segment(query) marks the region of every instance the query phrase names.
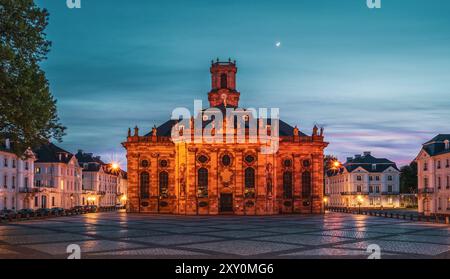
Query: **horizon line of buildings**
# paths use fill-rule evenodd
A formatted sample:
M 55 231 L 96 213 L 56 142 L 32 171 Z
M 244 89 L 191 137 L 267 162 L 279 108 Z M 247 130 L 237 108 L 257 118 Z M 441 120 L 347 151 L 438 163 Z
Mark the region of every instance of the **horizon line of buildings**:
M 346 162 L 338 167 L 328 170 L 325 174 L 325 204 L 330 207 L 353 207 L 376 208 L 395 208 L 401 206 L 400 183 L 400 172 L 395 163 L 385 158 L 376 158 L 368 151 L 363 154 L 347 158 Z M 417 163 L 417 178 L 418 186 L 417 197 L 418 213 L 426 215 L 450 215 L 450 134 L 439 134 L 432 139 L 423 144 L 421 150 L 413 162 Z
M 85 153 L 81 150 L 74 154 L 63 149 L 52 143 L 45 144 L 34 150 L 28 149 L 22 158 L 12 152 L 12 143 L 7 139 L 0 143 L 0 210 L 7 209 L 17 210 L 60 207 L 65 209 L 69 209 L 76 206 L 93 205 L 101 207 L 109 207 L 118 205 L 125 206 L 127 199 L 127 173 L 115 164 L 102 162 L 101 158 L 90 153 Z

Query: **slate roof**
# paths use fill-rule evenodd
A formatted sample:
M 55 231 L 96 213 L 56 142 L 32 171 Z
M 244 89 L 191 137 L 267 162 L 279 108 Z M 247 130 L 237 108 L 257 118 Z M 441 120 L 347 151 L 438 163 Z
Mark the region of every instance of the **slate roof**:
M 80 164 L 81 165 L 84 163 L 90 163 L 94 162 L 100 164 L 106 164 L 99 158 L 101 157 L 97 157 L 93 156 L 93 153 L 85 153 L 81 150 L 78 150 L 78 151 L 75 156 Z
M 57 146 L 52 143 L 48 143 L 48 144 L 41 145 L 40 147 L 32 151 L 36 154 L 37 159 L 36 163 L 63 163 L 67 164 L 72 158 L 73 156 L 74 155 L 69 152 Z
M 430 156 L 434 156 L 443 154 L 450 153 L 450 149 L 445 149 L 445 145 L 444 140 L 449 140 L 450 142 L 450 134 L 439 134 L 429 141 L 423 144 L 423 148 Z
M 363 156 L 357 157 L 347 161 L 339 170 L 327 170 L 327 176 L 333 176 L 344 173 L 344 167 L 347 172 L 352 172 L 356 170 L 356 169 L 360 167 L 370 173 L 378 173 L 382 172 L 391 167 L 399 171 L 398 166 L 397 168 L 396 163 L 389 160 L 385 158 L 377 158 L 371 155 L 372 154 L 368 154 Z M 375 168 L 372 166 L 375 165 Z
M 171 131 L 173 126 L 181 120 L 169 120 L 157 127 L 157 135 L 160 136 L 170 137 L 171 135 Z M 285 122 L 280 119 L 279 122 L 279 135 L 282 136 L 293 136 L 294 127 Z M 203 121 L 202 127 L 205 128 L 208 124 L 212 122 L 213 120 L 209 119 L 211 120 Z M 215 107 L 225 112 L 225 108 L 223 104 L 220 106 Z M 234 127 L 237 127 L 237 123 L 238 121 L 236 117 L 235 116 L 234 123 Z M 306 134 L 300 131 L 299 132 L 299 136 L 307 136 Z M 271 118 L 267 119 L 267 124 L 271 124 Z M 153 132 L 149 132 L 144 136 L 151 136 Z M 236 108 L 231 106 L 227 106 L 227 108 Z M 246 124 L 246 128 L 248 128 L 248 124 Z M 259 130 L 259 127 L 256 128 Z

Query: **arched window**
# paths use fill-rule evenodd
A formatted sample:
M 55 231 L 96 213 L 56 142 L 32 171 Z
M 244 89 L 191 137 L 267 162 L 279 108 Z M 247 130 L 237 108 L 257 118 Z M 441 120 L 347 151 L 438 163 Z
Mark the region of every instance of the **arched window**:
M 148 172 L 142 172 L 140 176 L 140 188 L 141 198 L 145 198 L 143 199 L 149 198 L 150 179 L 149 174 Z
M 220 80 L 221 84 L 221 88 L 226 88 L 228 87 L 227 80 L 227 74 L 223 73 L 225 74 L 222 74 Z
M 198 196 L 201 197 L 208 197 L 208 170 L 205 168 L 200 168 L 198 171 Z
M 159 191 L 160 197 L 164 198 L 168 198 L 169 196 L 169 187 L 168 189 L 169 179 L 168 174 L 166 171 L 162 171 L 159 175 Z
M 311 173 L 307 171 L 304 171 L 302 175 L 302 196 L 305 197 L 310 197 L 311 193 L 312 186 L 311 183 Z
M 292 198 L 293 193 L 292 177 L 292 172 L 288 171 L 287 171 L 283 173 L 283 192 L 284 198 L 288 199 Z
M 250 167 L 245 169 L 245 187 L 248 188 L 255 188 L 255 170 L 252 168 Z

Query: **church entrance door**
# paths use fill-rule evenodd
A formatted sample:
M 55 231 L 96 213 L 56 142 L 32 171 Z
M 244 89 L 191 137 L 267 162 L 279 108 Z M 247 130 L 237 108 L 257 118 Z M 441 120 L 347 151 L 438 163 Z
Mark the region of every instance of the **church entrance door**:
M 221 194 L 220 197 L 220 213 L 233 213 L 233 195 L 231 194 Z

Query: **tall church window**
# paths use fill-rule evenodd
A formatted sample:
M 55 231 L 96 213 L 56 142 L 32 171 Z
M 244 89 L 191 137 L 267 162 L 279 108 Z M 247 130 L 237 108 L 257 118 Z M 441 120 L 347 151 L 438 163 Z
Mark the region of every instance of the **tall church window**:
M 283 194 L 284 198 L 288 199 L 292 198 L 293 192 L 293 191 L 292 172 L 288 171 L 287 171 L 283 173 Z
M 159 175 L 159 193 L 161 198 L 168 198 L 169 196 L 169 186 L 168 188 L 169 181 L 168 174 L 166 171 L 162 171 Z
M 227 74 L 222 74 L 220 80 L 221 84 L 221 88 L 226 88 L 228 87 L 227 80 Z
M 200 168 L 198 171 L 198 196 L 201 197 L 208 197 L 208 170 L 205 168 Z
M 310 197 L 311 193 L 312 186 L 311 183 L 311 173 L 308 171 L 304 171 L 302 175 L 302 196 L 305 197 Z
M 254 198 L 255 194 L 255 170 L 252 168 L 250 167 L 245 169 L 245 197 L 248 198 Z
M 149 179 L 150 177 L 148 172 L 142 172 L 140 176 L 140 188 L 141 198 L 145 198 L 143 199 L 149 198 L 150 179 Z

